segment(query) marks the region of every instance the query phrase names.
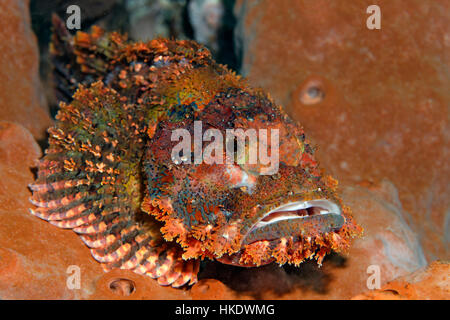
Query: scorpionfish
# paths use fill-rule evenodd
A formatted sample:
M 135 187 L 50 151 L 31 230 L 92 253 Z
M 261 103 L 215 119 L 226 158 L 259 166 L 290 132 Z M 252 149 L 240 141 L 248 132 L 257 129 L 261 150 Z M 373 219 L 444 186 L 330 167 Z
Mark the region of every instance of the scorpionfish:
M 69 34 L 61 20 L 54 15 L 51 51 L 57 95 L 60 105 L 54 126 L 48 129 L 49 146 L 39 163 L 36 181 L 29 186 L 33 193 L 30 200 L 35 207 L 30 213 L 60 228 L 72 229 L 90 249 L 92 255 L 106 271 L 116 268 L 127 269 L 157 279 L 159 284 L 179 287 L 196 283 L 201 260 L 208 259 L 243 267 L 255 267 L 270 263 L 298 265 L 307 259 L 316 259 L 319 265 L 330 251 L 347 252 L 353 238 L 361 236 L 362 230 L 337 194 L 337 181 L 323 172 L 314 158 L 314 149 L 305 137 L 302 127 L 294 121 L 262 90 L 251 88 L 243 78 L 213 60 L 209 51 L 195 41 L 155 39 L 146 43 L 129 41 L 126 36 L 114 32 L 108 33 L 95 25 L 89 33 L 79 31 L 74 35 Z M 178 142 L 170 138 L 173 130 L 183 128 L 192 134 L 196 121 L 201 121 L 203 131 L 213 128 L 223 133 L 228 129 L 277 129 L 279 134 L 279 168 L 275 174 L 261 174 L 264 164 L 231 163 L 215 164 L 173 161 L 172 150 Z

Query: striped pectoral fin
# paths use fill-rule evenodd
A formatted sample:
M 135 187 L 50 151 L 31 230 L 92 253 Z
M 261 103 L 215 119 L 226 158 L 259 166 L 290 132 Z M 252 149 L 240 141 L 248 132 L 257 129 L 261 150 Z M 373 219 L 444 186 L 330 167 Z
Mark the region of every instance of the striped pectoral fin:
M 157 240 L 144 234 L 138 234 L 133 241 L 122 244 L 121 238 L 109 235 L 107 240 L 90 239 L 91 242 L 85 241 L 88 246 L 97 247 L 97 248 L 90 249 L 95 259 L 103 264 L 105 270 L 108 271 L 117 268 L 131 270 L 139 274 L 146 275 L 157 280 L 160 285 L 176 287 L 180 287 L 184 285 L 193 285 L 197 280 L 197 274 L 199 270 L 199 262 L 192 260 L 187 261 L 182 259 L 182 250 L 177 245 L 164 242 L 162 239 Z
M 78 193 L 67 196 L 63 193 L 55 192 L 54 186 L 62 186 L 63 182 L 49 187 L 42 184 L 38 187 L 33 187 L 34 193 L 32 203 L 38 207 L 30 210 L 32 214 L 41 218 L 60 228 L 69 228 L 74 230 L 89 249 L 94 259 L 101 263 L 105 271 L 117 268 L 132 270 L 137 273 L 146 275 L 158 280 L 159 285 L 179 287 L 187 284 L 191 285 L 197 281 L 197 274 L 199 270 L 199 262 L 194 260 L 182 260 L 182 250 L 175 244 L 165 243 L 160 234 L 153 228 L 148 230 L 142 225 L 133 220 L 132 212 L 126 210 L 112 201 L 106 206 L 102 206 L 103 201 L 97 199 L 88 193 Z M 68 188 L 73 184 L 67 184 Z
M 186 260 L 182 259 L 182 249 L 174 244 L 163 242 L 156 246 L 148 245 L 145 253 L 139 255 L 141 259 L 140 263 L 129 265 L 131 269 L 137 273 L 149 276 L 154 279 L 157 279 L 159 284 L 165 286 L 170 286 L 177 288 L 187 285 L 191 285 L 197 282 L 197 275 L 199 271 L 199 260 Z M 122 267 L 128 269 L 128 265 L 126 264 Z
M 140 211 L 141 185 L 139 164 L 145 150 L 143 112 L 137 109 L 132 112 L 125 108 L 117 92 L 105 87 L 100 81 L 87 88 L 80 87 L 71 103 L 62 105 L 55 126 L 50 131 L 49 147 L 44 158 L 39 162 L 37 181 L 29 186 L 33 194 L 30 200 L 35 207 L 29 211 L 34 215 L 60 228 L 72 229 L 90 249 L 93 257 L 107 270 L 118 268 L 126 269 L 158 279 L 159 283 L 176 287 L 196 282 L 199 263 L 192 260 L 186 261 L 182 259 L 182 249 L 178 245 L 165 242 L 160 231 L 160 223 Z M 135 124 L 129 126 L 123 123 Z
M 183 250 L 177 246 L 173 246 L 158 257 L 157 267 L 155 270 L 156 278 L 158 278 L 158 284 L 165 286 L 180 287 L 187 284 L 191 285 L 197 282 L 197 275 L 199 271 L 199 261 L 194 259 L 188 260 L 184 260 L 182 257 Z
M 200 263 L 201 262 L 197 259 L 192 259 L 194 260 L 188 260 L 183 262 L 182 269 L 180 272 L 180 276 L 172 283 L 172 287 L 173 287 L 177 288 L 187 284 L 187 285 L 191 285 L 197 282 L 197 275 L 199 271 Z
M 34 191 L 33 194 L 29 201 L 38 208 L 30 209 L 30 213 L 53 224 L 57 225 L 63 222 L 67 223 L 67 227 L 61 226 L 63 228 L 72 228 L 97 220 L 96 216 L 91 214 L 93 213 L 92 199 L 96 196 L 87 192 L 77 192 L 66 196 L 64 193 L 50 192 L 44 194 L 39 191 Z
M 175 244 L 169 244 L 164 241 L 159 233 L 147 230 L 141 225 L 133 220 L 130 214 L 122 212 L 113 205 L 101 209 L 93 206 L 94 200 L 83 202 L 85 198 L 71 197 L 71 201 L 64 201 L 49 199 L 53 205 L 39 201 L 40 207 L 30 210 L 33 214 L 61 228 L 69 228 L 74 230 L 89 249 L 94 259 L 101 263 L 105 271 L 117 268 L 132 270 L 137 273 L 146 275 L 158 280 L 159 285 L 179 287 L 187 284 L 191 285 L 197 281 L 197 274 L 199 270 L 199 262 L 192 260 L 182 260 L 182 249 Z

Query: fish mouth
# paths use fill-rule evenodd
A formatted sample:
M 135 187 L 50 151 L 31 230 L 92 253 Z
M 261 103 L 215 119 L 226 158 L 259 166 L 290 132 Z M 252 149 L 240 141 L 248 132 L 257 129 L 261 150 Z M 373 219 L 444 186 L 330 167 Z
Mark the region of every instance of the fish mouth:
M 248 244 L 262 240 L 273 240 L 284 237 L 293 235 L 308 236 L 313 233 L 324 233 L 340 229 L 345 222 L 340 206 L 330 200 L 324 199 L 290 202 L 277 207 L 264 214 L 249 230 L 243 239 L 242 245 Z

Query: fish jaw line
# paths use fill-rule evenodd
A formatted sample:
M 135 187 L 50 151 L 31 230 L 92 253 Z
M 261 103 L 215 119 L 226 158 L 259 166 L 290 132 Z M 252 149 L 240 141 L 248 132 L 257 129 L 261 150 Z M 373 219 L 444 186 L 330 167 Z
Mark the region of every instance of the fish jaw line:
M 260 219 L 253 227 L 258 227 L 262 226 L 282 220 L 295 219 L 303 219 L 307 218 L 311 216 L 310 214 L 304 215 L 281 215 L 274 218 L 270 218 L 270 216 L 279 213 L 283 212 L 290 213 L 290 212 L 294 213 L 300 210 L 307 210 L 313 208 L 318 210 L 317 214 L 322 214 L 333 213 L 341 215 L 342 213 L 340 207 L 335 203 L 325 199 L 316 199 L 318 200 L 299 201 L 287 203 L 280 206 L 270 211 L 263 215 Z
M 344 224 L 346 218 L 342 215 L 342 211 L 339 205 L 327 199 L 317 199 L 315 200 L 297 201 L 286 203 L 275 208 L 266 213 L 255 223 L 252 226 L 244 236 L 242 242 L 243 245 L 248 235 L 257 229 L 276 224 L 282 221 L 304 219 L 304 221 L 314 219 L 313 217 L 321 216 L 324 217 L 333 215 L 334 217 L 338 216 L 341 221 L 339 228 Z

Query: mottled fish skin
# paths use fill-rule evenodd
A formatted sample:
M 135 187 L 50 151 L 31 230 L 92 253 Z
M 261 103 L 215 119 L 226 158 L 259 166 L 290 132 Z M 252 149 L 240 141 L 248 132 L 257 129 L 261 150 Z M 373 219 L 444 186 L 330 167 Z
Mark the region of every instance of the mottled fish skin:
M 324 256 L 332 250 L 347 251 L 352 238 L 360 235 L 363 229 L 354 222 L 349 208 L 344 205 L 336 193 L 337 181 L 323 174 L 313 156 L 313 149 L 308 142 L 300 125 L 293 121 L 261 90 L 251 88 L 243 79 L 212 59 L 208 50 L 195 42 L 158 39 L 145 43 L 133 43 L 117 33 L 107 33 L 95 26 L 90 34 L 79 32 L 73 37 L 68 34 L 60 19 L 53 17 L 54 31 L 51 48 L 52 58 L 55 67 L 56 91 L 61 102 L 55 126 L 49 129 L 49 147 L 38 165 L 37 179 L 30 187 L 33 193 L 31 213 L 61 228 L 73 229 L 91 250 L 92 255 L 107 271 L 116 268 L 128 269 L 158 279 L 159 284 L 179 287 L 196 283 L 200 260 L 207 258 L 243 266 L 257 266 L 274 261 L 281 265 L 287 263 L 298 265 L 306 259 L 315 258 L 320 265 Z M 271 175 L 261 175 L 262 164 L 175 164 L 171 158 L 171 151 L 178 142 L 171 141 L 172 130 L 182 128 L 194 133 L 194 121 L 201 121 L 205 130 L 215 128 L 225 134 L 226 129 L 278 129 L 280 137 L 280 161 L 278 173 Z M 256 228 L 266 214 L 283 204 L 325 199 L 341 210 L 317 217 L 312 211 L 299 210 L 294 214 L 305 215 L 302 219 L 282 220 L 264 227 Z

